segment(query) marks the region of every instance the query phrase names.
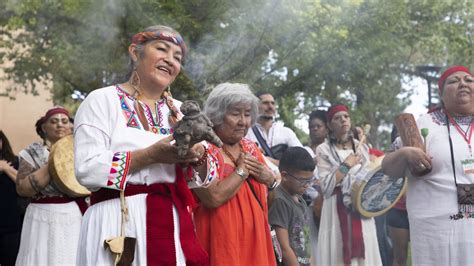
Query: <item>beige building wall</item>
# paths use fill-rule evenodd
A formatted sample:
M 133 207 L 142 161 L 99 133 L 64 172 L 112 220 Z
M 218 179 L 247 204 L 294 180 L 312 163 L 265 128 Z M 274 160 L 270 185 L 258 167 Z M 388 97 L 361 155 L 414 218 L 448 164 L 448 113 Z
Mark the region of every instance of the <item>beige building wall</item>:
M 37 85 L 39 96 L 35 96 L 21 92 L 12 92 L 9 94 L 17 99 L 13 100 L 9 97 L 5 96 L 6 89 L 14 83 L 8 80 L 4 80 L 4 67 L 8 66 L 12 62 L 7 62 L 0 66 L 0 129 L 3 130 L 9 140 L 13 150 L 16 154 L 32 142 L 41 140 L 35 130 L 35 123 L 47 110 L 53 106 L 50 90 L 49 92 L 42 83 Z
M 48 91 L 41 90 L 40 95 L 38 96 L 19 94 L 16 96 L 16 100 L 11 100 L 7 97 L 0 97 L 0 129 L 2 129 L 8 138 L 16 155 L 22 149 L 34 141 L 41 140 L 36 133 L 34 126 L 36 122 L 47 110 L 53 106 L 52 101 L 48 100 L 50 97 Z M 4 87 L 2 83 L 0 87 Z M 0 88 L 1 91 L 4 88 Z

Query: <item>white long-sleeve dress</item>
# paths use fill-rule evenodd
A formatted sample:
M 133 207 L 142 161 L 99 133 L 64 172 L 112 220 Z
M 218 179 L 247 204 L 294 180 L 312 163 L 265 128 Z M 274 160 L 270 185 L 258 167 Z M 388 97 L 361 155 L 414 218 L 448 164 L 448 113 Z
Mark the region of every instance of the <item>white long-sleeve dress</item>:
M 167 122 L 170 111 L 164 100 L 157 101 L 157 118 L 152 117 L 152 112 L 140 102 L 145 111 L 146 117 L 149 123 L 150 131 L 145 131 L 135 109 L 136 99 L 124 91 L 117 85 L 96 90 L 90 93 L 81 105 L 76 115 L 74 135 L 75 139 L 75 167 L 76 175 L 80 183 L 92 191 L 96 191 L 102 188 L 120 190 L 126 189 L 126 184 L 150 185 L 157 183 L 174 183 L 176 179 L 175 165 L 165 164 L 154 164 L 133 172 L 129 172 L 130 152 L 147 147 L 172 133 L 171 125 Z M 121 210 L 119 197 L 98 203 L 90 207 L 84 216 L 81 230 L 77 263 L 79 265 L 112 265 L 114 259 L 109 251 L 104 249 L 104 240 L 113 237 L 120 236 Z M 126 224 L 124 236 L 135 237 L 137 241 L 133 265 L 147 265 L 147 248 L 146 234 L 147 230 L 146 224 L 147 210 L 146 199 L 148 194 L 140 194 L 127 197 L 129 220 Z M 177 265 L 184 265 L 185 259 L 179 237 L 180 229 L 176 208 L 174 204 L 172 210 L 174 229 L 174 241 Z M 192 186 L 206 186 L 215 176 L 215 165 L 210 157 L 208 163 L 208 175 L 206 181 Z M 174 101 L 178 109 L 181 102 Z
M 318 166 L 320 184 L 324 199 L 321 216 L 316 257 L 316 265 L 344 265 L 343 254 L 343 244 L 339 218 L 337 210 L 337 197 L 333 192 L 336 187 L 336 181 L 335 174 L 341 162 L 353 152 L 353 150 L 338 150 L 327 141 L 317 147 L 316 154 L 318 159 L 317 168 Z M 351 265 L 382 265 L 378 245 L 375 223 L 373 218 L 367 219 L 362 218 L 361 222 L 363 241 L 365 249 L 364 255 L 365 259 L 357 258 L 351 258 Z M 362 155 L 363 161 L 362 165 L 355 165 L 346 176 L 343 182 L 337 186 L 341 186 L 343 193 L 350 191 L 350 188 L 353 183 L 355 176 L 362 167 L 366 167 L 369 159 L 368 148 L 366 145 L 362 145 L 357 152 Z
M 432 171 L 421 177 L 408 176 L 408 187 L 406 200 L 410 229 L 411 252 L 413 265 L 474 265 L 474 212 L 466 212 L 459 215 L 456 189 L 453 172 L 446 117 L 442 109 L 419 117 L 417 121 L 418 129 L 427 128 L 429 133 L 426 139 L 427 154 L 432 157 Z M 461 160 L 472 159 L 468 144 L 451 123 L 450 134 L 452 140 L 456 175 L 458 184 L 474 184 L 474 173 L 465 174 L 461 164 Z M 469 132 L 473 117 L 468 117 L 454 117 L 456 121 L 463 130 Z M 399 138 L 394 144 L 396 149 L 402 146 Z

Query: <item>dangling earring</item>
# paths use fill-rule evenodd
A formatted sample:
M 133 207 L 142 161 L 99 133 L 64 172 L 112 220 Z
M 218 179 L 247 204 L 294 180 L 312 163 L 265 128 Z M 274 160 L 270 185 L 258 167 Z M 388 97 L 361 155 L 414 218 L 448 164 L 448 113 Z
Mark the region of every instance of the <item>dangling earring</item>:
M 170 125 L 174 126 L 181 118 L 181 115 L 179 111 L 174 104 L 171 92 L 170 86 L 169 85 L 165 91 L 163 91 L 161 98 L 164 99 L 170 111 L 169 117 L 168 117 Z
M 171 97 L 172 99 L 171 89 L 169 85 L 165 90 L 165 92 L 164 90 L 161 97 L 162 99 L 164 98 Z
M 141 94 L 140 91 L 140 78 L 138 73 L 136 69 L 136 67 L 134 67 L 134 69 L 130 77 L 129 82 L 129 83 L 135 91 L 133 96 L 136 98 Z

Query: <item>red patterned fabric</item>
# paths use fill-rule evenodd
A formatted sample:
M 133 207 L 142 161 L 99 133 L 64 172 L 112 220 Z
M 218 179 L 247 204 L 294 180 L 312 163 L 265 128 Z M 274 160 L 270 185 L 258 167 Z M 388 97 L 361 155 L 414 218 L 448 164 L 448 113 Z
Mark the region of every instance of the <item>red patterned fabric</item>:
M 107 183 L 107 188 L 119 190 L 123 190 L 126 185 L 131 159 L 131 151 L 125 152 L 116 152 L 113 157 L 111 167 L 108 178 Z
M 173 34 L 169 32 L 163 31 L 164 32 L 157 31 L 153 31 L 155 32 L 140 32 L 136 34 L 132 37 L 132 43 L 137 44 L 141 44 L 148 41 L 153 40 L 162 40 L 169 41 L 179 46 L 180 46 L 183 57 L 184 58 L 187 52 L 187 47 L 182 37 L 183 36 Z

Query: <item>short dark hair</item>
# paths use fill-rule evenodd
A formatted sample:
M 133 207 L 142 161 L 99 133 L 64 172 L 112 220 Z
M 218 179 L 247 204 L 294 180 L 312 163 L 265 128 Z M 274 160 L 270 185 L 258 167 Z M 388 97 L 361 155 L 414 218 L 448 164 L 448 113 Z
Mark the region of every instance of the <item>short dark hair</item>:
M 273 96 L 271 92 L 263 90 L 262 91 L 258 91 L 255 95 L 260 99 L 260 96 L 268 94 Z
M 318 119 L 322 121 L 326 126 L 327 122 L 327 111 L 323 110 L 314 110 L 310 113 L 308 122 L 314 119 Z
M 315 167 L 315 162 L 314 160 L 307 150 L 303 149 L 305 148 L 294 146 L 296 147 L 289 147 L 283 154 L 279 164 L 279 170 L 282 171 L 314 171 Z

